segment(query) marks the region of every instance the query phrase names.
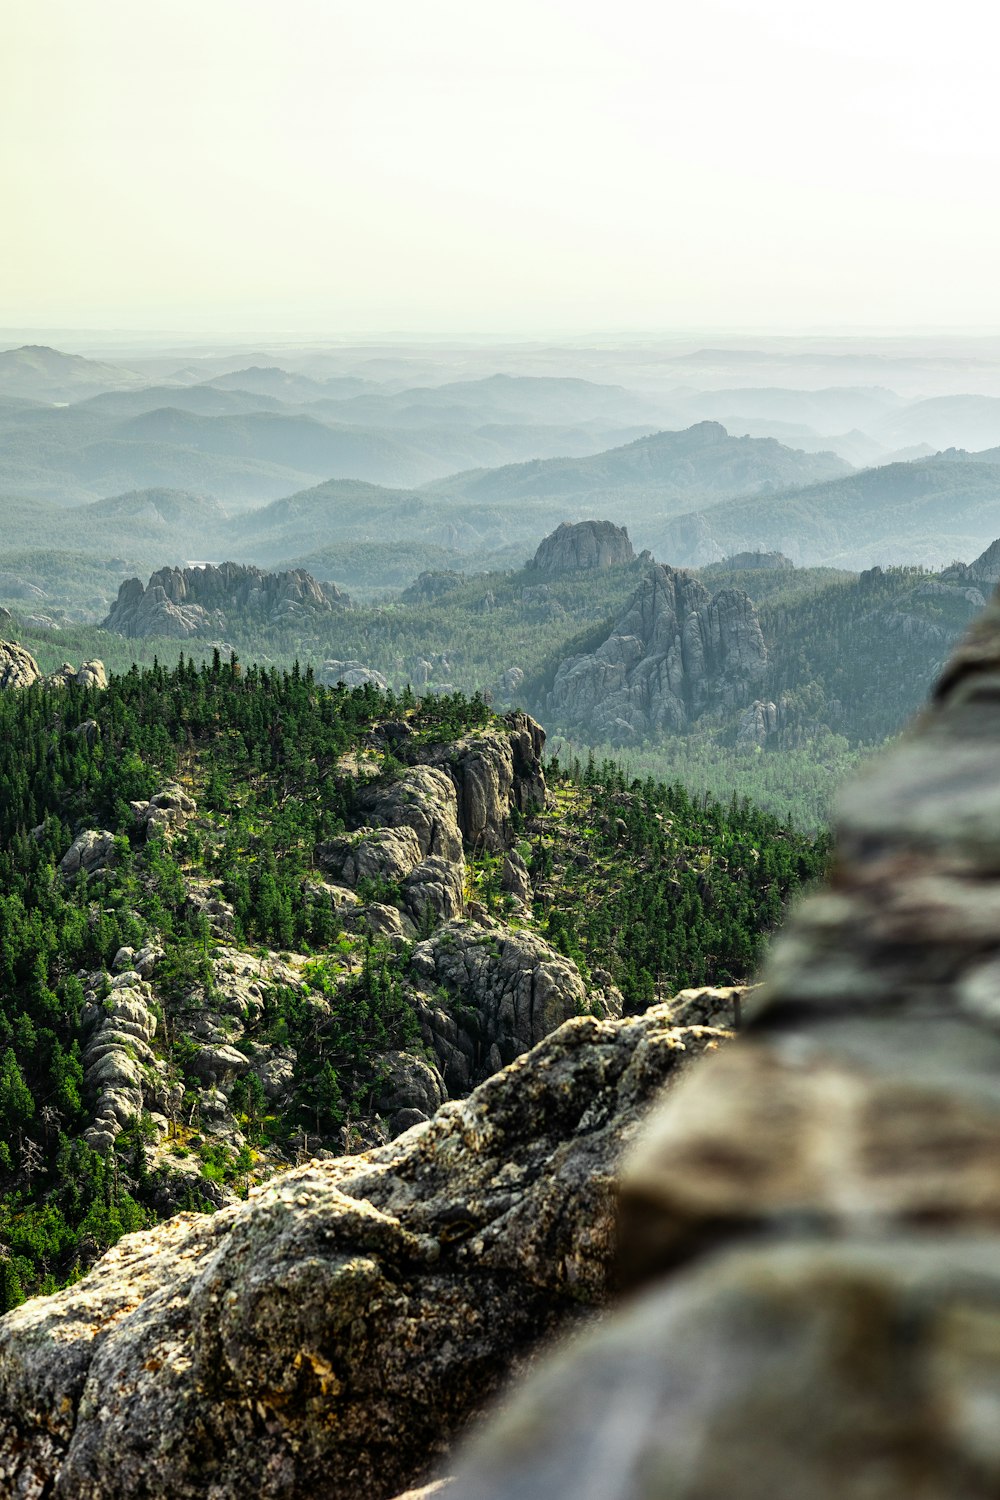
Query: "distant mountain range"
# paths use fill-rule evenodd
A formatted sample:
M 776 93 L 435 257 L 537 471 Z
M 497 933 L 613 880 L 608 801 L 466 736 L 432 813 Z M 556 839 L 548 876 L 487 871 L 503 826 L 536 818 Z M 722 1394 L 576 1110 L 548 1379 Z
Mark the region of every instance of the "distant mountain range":
M 1000 448 L 975 454 L 955 453 L 874 468 L 820 484 L 779 494 L 744 497 L 670 518 L 653 535 L 648 544 L 676 565 L 690 566 L 712 562 L 738 550 L 757 549 L 784 551 L 798 563 L 855 568 L 890 561 L 941 567 L 954 557 L 976 555 L 1000 532 Z
M 625 520 L 632 520 L 636 507 L 679 510 L 678 500 L 687 504 L 695 497 L 720 498 L 814 482 L 849 473 L 850 465 L 832 454 L 810 454 L 786 448 L 772 439 L 733 438 L 718 422 L 701 422 L 681 432 L 658 432 L 616 449 L 584 458 L 542 460 L 481 472 L 460 473 L 432 486 L 435 493 L 478 502 L 560 496 L 565 499 L 585 498 L 620 506 Z

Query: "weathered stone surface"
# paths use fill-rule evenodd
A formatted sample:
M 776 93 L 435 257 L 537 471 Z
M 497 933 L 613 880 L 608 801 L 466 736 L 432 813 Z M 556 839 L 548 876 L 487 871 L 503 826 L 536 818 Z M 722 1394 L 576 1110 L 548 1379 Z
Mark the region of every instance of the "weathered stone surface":
M 515 849 L 505 855 L 501 878 L 501 887 L 518 901 L 529 905 L 533 896 L 528 869 L 523 858 Z
M 417 932 L 424 932 L 461 914 L 464 906 L 464 861 L 457 863 L 438 856 L 431 856 L 416 866 L 403 882 L 401 893 L 402 908 Z
M 30 686 L 40 678 L 41 674 L 34 659 L 26 649 L 11 641 L 0 640 L 0 688 L 13 688 Z
M 781 716 L 778 705 L 771 701 L 756 700 L 743 711 L 737 725 L 736 745 L 738 749 L 749 750 L 766 745 L 770 736 L 779 730 L 781 723 Z
M 196 813 L 196 802 L 179 784 L 171 783 L 152 796 L 148 802 L 135 801 L 130 804 L 135 821 L 144 831 L 147 838 L 157 831 L 173 830 L 182 826 Z
M 767 654 L 756 612 L 747 594 L 727 588 L 713 597 L 693 575 L 651 564 L 630 605 L 607 640 L 594 653 L 568 658 L 560 664 L 547 704 L 561 725 L 585 725 L 590 733 L 616 741 L 657 732 L 684 730 L 708 708 L 744 704 L 767 667 Z
M 531 931 L 503 928 L 488 930 L 469 922 L 450 922 L 414 950 L 411 973 L 423 994 L 418 1003 L 425 1043 L 434 1051 L 450 1094 L 464 1094 L 475 1082 L 526 1052 L 569 1018 L 588 1011 L 602 1015 L 621 1014 L 621 997 L 616 990 L 588 990 L 576 965 Z
M 388 785 L 380 784 L 361 793 L 357 802 L 368 823 L 381 828 L 411 828 L 416 836 L 421 857 L 433 855 L 461 863 L 463 859 L 462 835 L 458 822 L 458 804 L 454 781 L 441 770 L 430 766 L 420 765 L 410 768 Z
M 456 788 L 458 821 L 466 846 L 473 850 L 499 852 L 510 843 L 510 816 L 514 809 L 523 812 L 545 804 L 545 783 L 540 759 L 545 737 L 542 728 L 525 713 L 513 713 L 506 716 L 504 730 L 492 729 L 467 735 L 438 751 L 440 769 L 448 774 Z
M 775 944 L 762 988 L 746 1001 L 747 1035 L 685 1078 L 652 1120 L 623 1174 L 621 1274 L 637 1285 L 675 1274 L 537 1378 L 460 1468 L 453 1500 L 576 1500 L 587 1492 L 629 1500 L 757 1500 L 783 1494 L 830 1500 L 944 1500 L 1000 1493 L 1000 800 L 996 770 L 1000 745 L 1000 605 L 993 603 L 954 656 L 916 729 L 845 792 L 839 810 L 837 859 L 830 888 L 803 903 Z
M 93 1120 L 83 1135 L 94 1150 L 107 1151 L 128 1121 L 141 1113 L 148 1084 L 148 1069 L 154 1060 L 150 1045 L 156 1030 L 156 1020 L 150 1008 L 152 993 L 136 970 L 123 969 L 111 982 L 103 973 L 92 974 L 86 994 L 88 1002 L 82 1016 L 84 1088 L 92 1107 Z
M 41 679 L 43 686 L 59 688 L 74 684 L 87 688 L 105 689 L 108 684 L 106 670 L 103 662 L 98 659 L 93 659 L 83 663 L 79 669 L 75 668 L 69 663 L 64 663 L 60 668 Z
M 528 565 L 529 569 L 547 572 L 567 570 L 580 571 L 601 569 L 629 563 L 635 560 L 635 554 L 626 529 L 607 521 L 589 520 L 575 523 L 563 522 L 541 542 L 532 560 Z
M 604 1299 L 614 1243 L 614 1186 L 618 1160 L 650 1098 L 684 1063 L 726 1035 L 710 1028 L 675 1028 L 668 1006 L 627 1021 L 574 1019 L 463 1102 L 446 1104 L 433 1119 L 366 1155 L 307 1165 L 210 1218 L 187 1214 L 122 1240 L 82 1282 L 62 1293 L 33 1301 L 0 1321 L 0 1491 L 81 1500 L 190 1500 L 335 1494 L 347 1500 L 383 1500 L 420 1479 L 465 1419 L 537 1340 Z
M 429 1118 L 446 1099 L 447 1093 L 439 1070 L 425 1059 L 407 1052 L 394 1051 L 384 1054 L 380 1060 L 380 1070 L 384 1073 L 376 1103 L 377 1112 L 393 1121 L 401 1112 L 418 1112 L 425 1118 Z
M 117 855 L 114 833 L 106 830 L 87 830 L 77 837 L 60 861 L 59 870 L 64 877 L 71 878 L 82 872 L 89 875 L 114 864 Z
M 302 568 L 273 574 L 249 565 L 230 563 L 182 569 L 166 567 L 153 574 L 145 588 L 137 577 L 123 582 L 114 606 L 102 625 L 104 629 L 132 638 L 154 635 L 181 639 L 225 628 L 227 610 L 250 614 L 262 620 L 279 621 L 295 615 L 322 614 L 348 605 L 350 601 L 333 583 L 320 583 Z
M 409 826 L 391 828 L 363 829 L 354 835 L 338 837 L 324 844 L 318 854 L 326 869 L 354 889 L 360 881 L 381 881 L 399 884 L 421 861 L 421 851 L 417 836 Z
M 935 1241 L 889 1240 L 873 1243 L 771 1245 L 725 1258 L 640 1301 L 553 1361 L 494 1424 L 446 1493 L 450 1500 L 577 1500 L 584 1496 L 630 1500 L 769 1500 L 769 1496 L 801 1500 L 993 1500 L 1000 1485 L 1000 1425 L 996 1420 L 1000 1287 L 995 1244 L 966 1244 L 944 1257 Z

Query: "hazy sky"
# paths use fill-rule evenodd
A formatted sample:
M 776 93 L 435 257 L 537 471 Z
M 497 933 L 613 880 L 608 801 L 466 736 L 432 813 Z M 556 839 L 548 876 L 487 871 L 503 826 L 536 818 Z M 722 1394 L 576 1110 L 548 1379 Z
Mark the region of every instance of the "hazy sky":
M 995 97 L 1000 20 L 985 0 L 837 0 L 467 0 L 1 0 L 0 34 L 0 324 L 164 329 L 541 333 L 690 326 L 1000 325 L 1000 114 Z

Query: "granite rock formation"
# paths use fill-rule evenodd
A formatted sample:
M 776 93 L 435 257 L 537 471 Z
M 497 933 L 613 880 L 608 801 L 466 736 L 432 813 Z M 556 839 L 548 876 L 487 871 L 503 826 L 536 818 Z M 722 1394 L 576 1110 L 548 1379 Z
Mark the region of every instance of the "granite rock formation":
M 28 651 L 16 643 L 0 639 L 0 689 L 30 686 L 42 677 L 37 664 Z
M 693 575 L 653 563 L 609 638 L 594 653 L 568 658 L 560 664 L 548 700 L 548 710 L 560 725 L 585 727 L 592 735 L 619 743 L 655 732 L 684 730 L 709 708 L 738 706 L 753 697 L 753 687 L 766 673 L 767 653 L 755 608 L 746 594 L 728 588 L 712 596 Z
M 511 816 L 544 806 L 546 790 L 541 758 L 546 732 L 526 713 L 516 711 L 505 715 L 502 728 L 490 728 L 468 734 L 453 742 L 429 748 L 426 759 L 455 789 L 457 826 L 467 848 L 478 851 L 503 852 L 511 842 Z
M 614 1252 L 615 1183 L 620 1155 L 655 1093 L 729 1033 L 716 1028 L 676 1026 L 669 1006 L 658 1006 L 637 1019 L 572 1019 L 525 1057 L 388 1145 L 362 1155 L 304 1165 L 211 1217 L 186 1213 L 119 1242 L 82 1282 L 52 1297 L 35 1299 L 0 1321 L 0 1492 L 90 1500 L 187 1500 L 338 1495 L 344 1500 L 385 1500 L 421 1479 L 469 1415 L 538 1341 L 604 1301 Z
M 65 663 L 57 670 L 44 676 L 41 680 L 44 686 L 57 687 L 65 687 L 72 683 L 85 688 L 105 689 L 108 685 L 106 671 L 103 661 L 96 658 L 83 663 L 79 669 L 75 668 L 69 663 Z
M 230 562 L 182 569 L 167 566 L 152 574 L 146 587 L 135 577 L 122 583 L 115 603 L 103 624 L 103 628 L 129 638 L 156 636 L 182 639 L 226 628 L 228 613 L 248 614 L 260 622 L 277 622 L 297 615 L 324 614 L 349 605 L 349 598 L 332 583 L 320 583 L 302 568 L 273 574 L 253 566 Z
M 947 665 L 926 714 L 900 744 L 859 778 L 840 800 L 836 865 L 830 887 L 802 904 L 777 942 L 743 1038 L 686 1077 L 658 1112 L 623 1176 L 621 1274 L 643 1297 L 538 1374 L 462 1463 L 448 1500 L 571 1500 L 597 1493 L 621 1500 L 758 1500 L 779 1494 L 821 1500 L 985 1500 L 1000 1492 L 1000 804 L 996 768 L 1000 744 L 1000 602 L 993 602 Z
M 522 1055 L 571 1017 L 587 1012 L 605 1017 L 621 1015 L 622 998 L 616 989 L 588 989 L 576 965 L 535 934 L 522 929 L 486 928 L 467 922 L 453 920 L 415 948 L 411 964 L 425 1045 L 435 1054 L 449 1096 L 464 1094 L 472 1085 Z
M 589 520 L 575 523 L 563 522 L 541 542 L 528 566 L 530 570 L 546 572 L 563 571 L 587 571 L 632 563 L 635 559 L 635 554 L 626 529 L 607 521 Z
M 64 878 L 71 879 L 81 874 L 90 875 L 115 863 L 117 856 L 116 836 L 110 830 L 86 830 L 77 836 L 60 861 L 59 869 Z
M 93 1122 L 84 1135 L 91 1148 L 106 1152 L 126 1124 L 141 1113 L 147 1072 L 155 1060 L 149 1045 L 156 1031 L 156 1021 L 151 1008 L 153 996 L 149 985 L 136 970 L 125 969 L 108 982 L 108 994 L 102 995 L 105 976 L 93 976 L 83 1016 L 85 1037 L 82 1058 L 85 1086 L 93 1108 Z

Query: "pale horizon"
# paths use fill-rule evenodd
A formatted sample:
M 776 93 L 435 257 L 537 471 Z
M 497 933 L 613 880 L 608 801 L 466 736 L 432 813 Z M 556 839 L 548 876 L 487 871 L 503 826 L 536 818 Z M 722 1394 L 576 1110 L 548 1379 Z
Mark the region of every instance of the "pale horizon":
M 442 338 L 652 337 L 706 333 L 969 332 L 1000 327 L 1000 222 L 989 190 L 1000 162 L 992 82 L 1000 19 L 968 0 L 953 5 L 943 46 L 937 7 L 846 0 L 834 19 L 785 0 L 711 0 L 681 13 L 633 0 L 515 0 L 501 8 L 433 0 L 416 7 L 401 0 L 295 0 L 280 12 L 267 0 L 173 0 L 139 9 L 127 0 L 21 0 L 0 20 L 0 175 L 8 227 L 0 289 L 0 327 L 215 337 Z

